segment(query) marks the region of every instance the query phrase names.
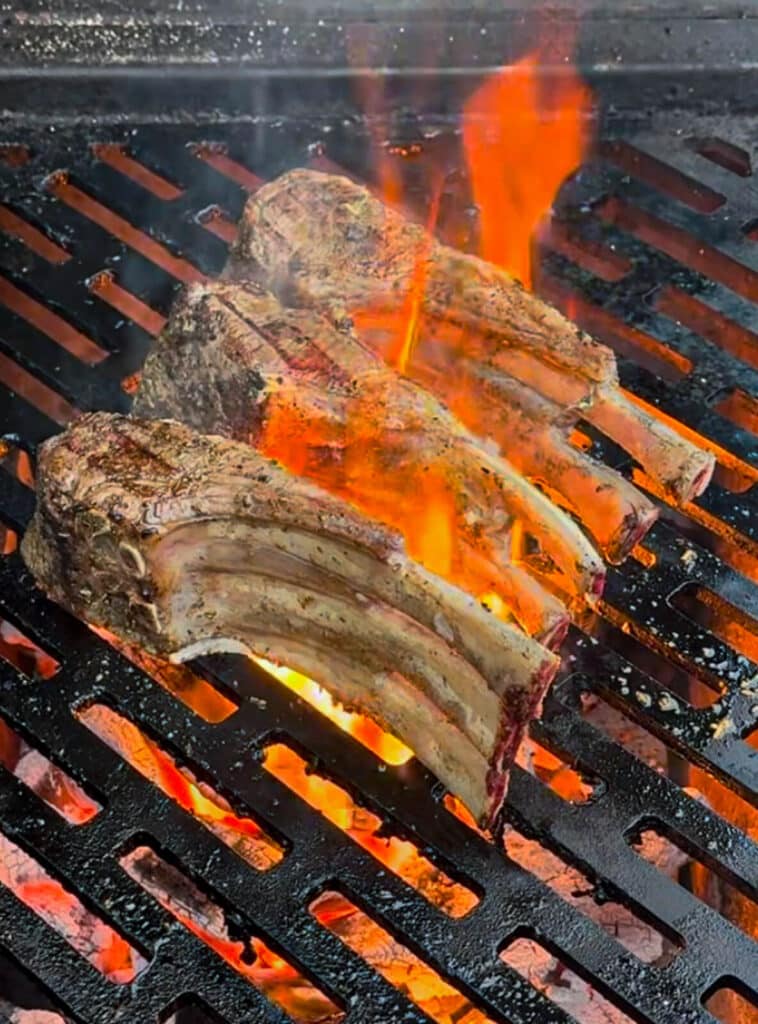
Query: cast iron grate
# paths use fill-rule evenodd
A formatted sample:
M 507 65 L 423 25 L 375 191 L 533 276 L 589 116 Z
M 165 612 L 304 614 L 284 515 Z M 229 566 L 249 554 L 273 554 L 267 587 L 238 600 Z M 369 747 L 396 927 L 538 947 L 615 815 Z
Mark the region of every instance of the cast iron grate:
M 71 826 L 7 770 L 0 770 L 0 833 L 40 863 L 149 962 L 132 984 L 114 984 L 0 884 L 0 948 L 39 983 L 40 1003 L 81 1024 L 178 1020 L 280 1021 L 287 1015 L 171 916 L 118 863 L 125 853 L 148 844 L 226 907 L 228 922 L 252 930 L 331 999 L 348 1023 L 422 1021 L 430 1018 L 308 912 L 314 896 L 336 889 L 443 977 L 474 1005 L 449 1020 L 566 1023 L 571 1016 L 498 957 L 512 940 L 532 936 L 633 1021 L 676 1024 L 713 1021 L 702 1001 L 721 983 L 747 992 L 758 976 L 758 946 L 741 930 L 635 853 L 635 836 L 656 829 L 751 900 L 758 900 L 758 753 L 748 740 L 758 721 L 757 609 L 758 533 L 758 253 L 751 220 L 758 212 L 748 155 L 754 143 L 748 125 L 707 123 L 685 138 L 672 114 L 627 133 L 567 187 L 565 207 L 545 246 L 541 288 L 619 351 L 623 385 L 713 445 L 722 466 L 716 483 L 684 516 L 667 509 L 637 558 L 611 574 L 603 617 L 570 637 L 565 673 L 550 697 L 534 738 L 598 783 L 588 801 L 571 804 L 527 771 L 516 770 L 508 803 L 514 825 L 590 878 L 593 899 L 621 903 L 682 948 L 667 964 L 643 963 L 578 909 L 450 814 L 433 779 L 414 763 L 393 769 L 253 666 L 236 658 L 215 659 L 201 669 L 239 707 L 215 725 L 201 719 L 112 647 L 40 597 L 15 551 L 0 559 L 0 615 L 58 661 L 49 679 L 32 679 L 0 657 L 0 716 L 95 798 L 102 808 L 85 825 Z M 0 435 L 29 453 L 76 410 L 129 408 L 123 383 L 138 370 L 180 279 L 221 269 L 230 229 L 252 187 L 289 166 L 327 159 L 366 175 L 364 141 L 343 124 L 313 129 L 283 124 L 193 129 L 169 125 L 113 130 L 96 150 L 84 129 L 15 134 L 2 149 L 0 228 Z M 95 737 L 73 713 L 97 701 L 132 720 L 278 839 L 285 854 L 271 870 L 255 870 Z M 261 750 L 285 742 L 480 899 L 474 909 L 458 919 L 445 915 L 263 769 Z M 596 693 L 661 741 L 681 762 L 701 767 L 753 807 L 752 833 L 714 812 L 589 723 L 581 712 L 586 693 Z M 15 472 L 1 472 L 0 520 L 21 533 L 33 507 L 33 494 Z M 594 437 L 597 452 L 631 472 L 617 449 Z

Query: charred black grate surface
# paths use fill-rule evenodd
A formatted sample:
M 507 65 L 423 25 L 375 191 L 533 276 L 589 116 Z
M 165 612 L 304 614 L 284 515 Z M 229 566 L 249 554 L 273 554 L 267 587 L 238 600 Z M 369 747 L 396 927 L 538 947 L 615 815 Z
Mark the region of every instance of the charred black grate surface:
M 755 143 L 746 124 L 708 121 L 684 137 L 674 116 L 629 132 L 567 188 L 567 205 L 545 246 L 541 288 L 620 352 L 623 385 L 715 446 L 722 466 L 717 482 L 684 517 L 667 508 L 638 559 L 611 573 L 603 618 L 570 636 L 565 675 L 555 688 L 534 737 L 598 783 L 587 802 L 572 805 L 526 771 L 516 771 L 508 804 L 514 825 L 590 878 L 595 899 L 620 902 L 683 947 L 667 966 L 643 963 L 535 876 L 488 844 L 448 812 L 432 780 L 415 765 L 387 768 L 362 746 L 260 671 L 238 659 L 219 659 L 201 667 L 240 707 L 215 725 L 201 719 L 115 650 L 40 597 L 13 550 L 0 560 L 0 616 L 61 663 L 50 679 L 34 679 L 0 658 L 0 714 L 103 806 L 87 824 L 74 828 L 8 771 L 0 770 L 0 833 L 38 861 L 149 962 L 132 985 L 110 982 L 4 886 L 0 885 L 0 946 L 35 976 L 67 1020 L 86 1024 L 180 1020 L 279 1021 L 288 1017 L 169 914 L 118 863 L 125 854 L 147 844 L 212 895 L 239 934 L 250 925 L 356 1024 L 430 1019 L 308 912 L 319 893 L 337 890 L 429 965 L 482 1012 L 449 1020 L 563 1024 L 572 1018 L 498 958 L 518 936 L 531 936 L 565 962 L 631 1020 L 661 1024 L 713 1021 L 701 1002 L 725 977 L 748 987 L 758 976 L 758 946 L 745 933 L 645 861 L 633 846 L 641 832 L 658 831 L 751 899 L 758 900 L 758 849 L 753 839 L 609 738 L 582 715 L 586 693 L 599 694 L 689 763 L 704 769 L 758 808 L 758 752 L 746 740 L 758 721 L 758 604 L 755 584 L 758 567 L 758 250 L 751 219 L 758 215 L 749 157 Z M 152 126 L 97 139 L 124 148 L 91 150 L 92 136 L 83 131 L 15 134 L 1 150 L 0 271 L 0 435 L 30 453 L 77 409 L 128 409 L 123 383 L 138 370 L 180 280 L 221 269 L 230 228 L 255 181 L 324 156 L 364 176 L 364 140 L 335 125 L 319 139 L 293 125 L 205 129 Z M 459 920 L 444 915 L 264 769 L 261 752 L 277 741 L 291 746 L 481 899 Z M 279 840 L 285 854 L 271 870 L 255 870 L 93 735 L 74 712 L 95 702 L 109 705 L 141 728 Z M 0 520 L 21 533 L 34 503 L 11 450 L 0 473 Z M 595 437 L 596 451 L 618 464 L 619 452 Z

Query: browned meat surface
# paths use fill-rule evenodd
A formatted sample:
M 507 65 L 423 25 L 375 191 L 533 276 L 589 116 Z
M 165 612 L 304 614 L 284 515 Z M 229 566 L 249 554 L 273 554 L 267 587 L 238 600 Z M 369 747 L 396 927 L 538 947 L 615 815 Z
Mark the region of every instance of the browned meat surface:
M 369 327 L 384 323 L 402 305 L 421 260 L 424 285 L 417 335 L 419 340 L 404 369 L 410 376 L 434 388 L 448 404 L 464 382 L 470 390 L 468 402 L 457 401 L 456 411 L 472 431 L 492 436 L 507 457 L 535 479 L 548 479 L 553 492 L 579 513 L 610 557 L 621 558 L 655 517 L 652 507 L 642 496 L 622 485 L 609 493 L 607 474 L 583 457 L 553 445 L 580 416 L 592 422 L 627 450 L 656 482 L 679 502 L 703 492 L 712 474 L 714 458 L 628 400 L 619 387 L 614 355 L 497 267 L 429 239 L 425 231 L 379 201 L 369 191 L 346 178 L 297 169 L 261 188 L 248 202 L 228 270 L 228 276 L 255 274 L 289 303 L 317 308 L 338 321 L 350 318 Z M 516 453 L 512 438 L 514 415 L 511 400 L 489 398 L 481 382 L 516 381 L 545 400 L 550 429 L 529 454 Z M 398 344 L 369 329 L 365 340 L 384 355 Z
M 191 286 L 176 300 L 167 326 L 147 359 L 133 410 L 139 416 L 178 419 L 206 433 L 214 432 L 248 442 L 403 534 L 410 555 L 475 596 L 495 592 L 525 630 L 548 643 L 560 643 L 569 621 L 561 603 L 512 555 L 514 532 L 526 531 L 539 541 L 541 554 L 548 557 L 562 590 L 573 596 L 596 595 L 601 591 L 605 568 L 588 540 L 576 524 L 502 459 L 487 452 L 433 396 L 385 366 L 348 331 L 341 331 L 315 312 L 282 308 L 274 297 L 254 284 L 211 282 Z
M 71 612 L 157 654 L 181 662 L 212 651 L 251 651 L 311 675 L 345 704 L 371 716 L 412 747 L 420 759 L 488 826 L 496 824 L 514 752 L 556 669 L 557 659 L 534 641 L 487 612 L 477 602 L 407 558 L 399 535 L 365 518 L 351 506 L 292 474 L 246 445 L 216 436 L 203 436 L 178 423 L 97 413 L 85 416 L 42 447 L 38 464 L 38 506 L 22 546 L 22 554 L 43 590 Z

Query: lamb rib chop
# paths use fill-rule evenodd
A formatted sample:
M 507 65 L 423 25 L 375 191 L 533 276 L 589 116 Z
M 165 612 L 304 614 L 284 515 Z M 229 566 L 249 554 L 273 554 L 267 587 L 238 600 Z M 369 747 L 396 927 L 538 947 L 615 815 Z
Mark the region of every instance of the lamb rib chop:
M 539 541 L 541 550 L 561 572 L 561 588 L 573 596 L 596 596 L 602 589 L 605 568 L 589 541 L 572 521 L 503 460 L 487 452 L 433 396 L 389 369 L 353 336 L 312 311 L 287 309 L 255 283 L 208 282 L 189 286 L 176 300 L 167 324 L 145 364 L 133 411 L 140 417 L 176 418 L 199 430 L 243 440 L 404 534 L 410 555 L 476 596 L 495 591 L 525 630 L 551 646 L 561 642 L 569 621 L 563 605 L 520 565 L 513 562 L 510 532 L 516 522 Z M 429 519 L 436 503 L 449 517 L 437 539 Z M 433 545 L 451 548 L 443 565 Z
M 489 827 L 497 823 L 511 762 L 529 719 L 534 716 L 557 666 L 557 658 L 521 632 L 497 619 L 471 598 L 407 558 L 399 536 L 243 444 L 219 437 L 199 435 L 179 423 L 98 413 L 86 415 L 42 447 L 38 464 L 38 506 L 22 545 L 23 556 L 43 590 L 72 613 L 178 663 L 212 651 L 252 652 L 303 671 L 325 685 L 338 700 L 371 716 L 411 746 L 422 761 Z
M 484 425 L 508 458 L 534 480 L 550 480 L 551 486 L 569 506 L 579 505 L 579 513 L 609 557 L 619 560 L 655 518 L 650 502 L 626 486 L 609 495 L 607 473 L 581 454 L 569 460 L 564 445 L 556 452 L 554 443 L 582 416 L 624 447 L 673 498 L 682 503 L 703 492 L 710 479 L 715 459 L 631 402 L 619 388 L 615 356 L 498 267 L 434 241 L 424 230 L 345 177 L 295 169 L 263 187 L 248 200 L 226 275 L 257 276 L 289 304 L 310 306 L 338 319 L 386 323 L 388 314 L 401 306 L 413 280 L 424 279 L 416 344 L 404 370 L 409 376 L 434 387 L 448 404 L 464 383 L 470 390 L 469 401 L 456 409 L 470 430 L 481 434 Z M 526 451 L 511 443 L 512 424 L 522 406 L 533 402 L 532 391 L 547 401 L 544 440 Z M 369 332 L 365 340 L 384 356 L 392 343 Z M 501 381 L 504 393 L 495 402 L 481 381 Z M 595 488 L 604 512 L 593 505 Z M 431 349 L 433 370 L 426 363 Z M 608 537 L 608 516 L 614 528 Z

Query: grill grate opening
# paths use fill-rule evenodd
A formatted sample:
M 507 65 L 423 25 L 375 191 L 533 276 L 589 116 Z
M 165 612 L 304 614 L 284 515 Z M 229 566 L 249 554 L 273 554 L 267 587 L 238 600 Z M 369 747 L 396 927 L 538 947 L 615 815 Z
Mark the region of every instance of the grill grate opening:
M 688 143 L 697 153 L 728 171 L 741 177 L 749 177 L 752 173 L 752 163 L 750 153 L 741 147 L 718 137 L 709 137 L 705 138 L 694 138 Z
M 725 876 L 723 866 L 710 858 L 707 851 L 703 850 L 696 851 L 692 844 L 687 841 L 667 826 L 653 820 L 638 826 L 629 834 L 628 839 L 633 849 L 642 857 L 647 860 L 651 859 L 650 851 L 661 845 L 675 858 L 677 849 L 686 856 L 687 871 L 679 876 L 679 881 L 690 881 L 685 887 L 690 890 L 693 886 L 692 877 L 693 870 L 704 869 L 707 873 L 704 877 L 711 879 L 714 872 L 718 877 L 718 889 L 726 893 L 728 898 L 751 901 L 754 908 L 758 908 L 758 894 L 754 886 L 738 890 L 730 879 Z M 722 905 L 720 897 L 713 897 L 708 901 L 718 912 L 727 916 L 727 907 Z M 738 928 L 744 924 L 737 919 Z M 749 929 L 749 923 L 745 921 L 744 926 Z
M 20 1020 L 20 1024 L 29 1021 L 33 1024 L 74 1024 L 74 1017 L 62 1016 L 64 1012 L 53 992 L 48 990 L 20 963 L 3 950 L 0 954 L 0 1014 L 7 1015 L 0 1018 L 13 1024 Z
M 742 984 L 737 978 L 723 978 L 717 982 L 703 1000 L 703 1004 L 711 1015 L 725 1024 L 750 1024 L 758 1010 L 758 994 Z
M 708 588 L 692 582 L 685 584 L 674 592 L 669 599 L 672 606 L 681 611 L 694 622 L 703 626 L 713 635 L 731 646 L 747 658 L 758 662 L 758 621 L 753 617 Z M 693 659 L 696 664 L 704 663 L 718 656 L 717 648 L 704 646 L 701 654 L 695 654 Z M 715 671 L 723 671 L 724 666 L 714 665 Z
M 260 657 L 253 660 L 290 690 L 302 698 L 317 711 L 359 742 L 387 764 L 398 766 L 406 763 L 412 756 L 412 751 L 393 736 L 365 717 L 346 710 L 325 690 L 312 680 L 283 666 L 278 666 Z
M 189 769 L 179 765 L 175 759 L 165 751 L 157 741 L 149 737 L 137 726 L 105 705 L 94 703 L 78 710 L 77 718 L 126 762 L 201 823 L 249 864 L 259 870 L 267 870 L 278 864 L 284 855 L 283 847 L 249 817 L 236 814 L 226 798 L 213 789 L 209 784 L 197 779 Z
M 606 645 L 616 651 L 628 664 L 621 669 L 622 675 L 629 675 L 633 667 L 664 684 L 673 695 L 695 708 L 713 706 L 724 689 L 717 677 L 709 673 L 704 666 L 695 666 L 699 674 L 695 675 L 688 664 L 688 671 L 682 670 L 681 663 L 672 658 L 666 658 L 667 648 L 665 644 L 656 645 L 654 636 L 635 636 L 625 629 L 603 622 L 597 630 Z M 671 639 L 677 640 L 673 629 Z
M 296 1024 L 308 1024 L 319 1021 L 337 1024 L 344 1016 L 332 1000 L 308 981 L 291 962 L 274 950 L 243 920 L 185 874 L 179 866 L 163 858 L 149 845 L 139 845 L 119 860 L 122 869 L 185 928 L 211 949 L 238 973 L 288 1013 Z
M 6 721 L 0 718 L 0 764 L 71 825 L 82 825 L 92 820 L 102 809 L 102 805 L 88 795 L 84 788 L 9 725 Z
M 739 389 L 733 389 L 724 394 L 714 406 L 717 411 L 736 425 L 748 431 L 758 438 L 758 400 Z
M 532 873 L 588 918 L 596 923 L 615 941 L 619 943 L 640 960 L 661 967 L 671 962 L 684 946 L 682 938 L 666 925 L 654 919 L 645 920 L 632 910 L 614 900 L 603 888 L 602 884 L 594 885 L 586 875 L 576 867 L 571 865 L 554 850 L 548 849 L 536 840 L 527 837 L 511 826 L 506 831 L 505 846 L 508 857 L 525 870 Z M 507 959 L 511 967 L 516 965 Z
M 687 126 L 662 115 L 609 141 L 633 147 L 628 168 L 604 156 L 567 185 L 559 220 L 544 241 L 539 288 L 617 351 L 623 388 L 717 454 L 723 474 L 705 495 L 680 513 L 659 496 L 661 519 L 634 559 L 610 574 L 605 606 L 569 635 L 565 674 L 546 703 L 531 762 L 516 770 L 509 800 L 509 858 L 491 847 L 398 741 L 340 708 L 304 678 L 226 657 L 171 670 L 69 619 L 36 594 L 13 546 L 31 511 L 31 467 L 17 461 L 80 409 L 126 409 L 148 347 L 186 275 L 217 274 L 248 192 L 286 167 L 321 163 L 365 175 L 370 147 L 359 122 L 220 124 L 212 128 L 160 124 L 108 129 L 13 132 L 25 162 L 0 163 L 3 207 L 16 216 L 0 223 L 0 278 L 30 301 L 14 311 L 0 295 L 8 326 L 0 341 L 0 434 L 12 443 L 0 478 L 0 517 L 6 526 L 0 581 L 8 620 L 60 663 L 52 685 L 32 681 L 0 659 L 0 713 L 20 734 L 100 795 L 102 810 L 76 830 L 9 772 L 0 772 L 0 824 L 19 846 L 75 883 L 84 904 L 154 954 L 139 985 L 110 985 L 48 927 L 0 888 L 0 944 L 28 966 L 82 1024 L 109 1024 L 118 1014 L 153 1024 L 185 993 L 198 992 L 199 1013 L 231 1023 L 273 1012 L 238 969 L 211 951 L 118 867 L 125 827 L 222 906 L 241 940 L 259 932 L 351 1021 L 423 1020 L 418 989 L 396 987 L 306 909 L 323 889 L 360 894 L 360 913 L 377 926 L 384 949 L 405 949 L 451 987 L 450 1003 L 434 1007 L 444 1021 L 507 1020 L 511 1024 L 587 1019 L 597 991 L 615 1012 L 656 1024 L 705 1023 L 704 990 L 717 977 L 758 977 L 746 893 L 755 891 L 755 808 L 758 790 L 753 749 L 739 738 L 755 731 L 757 666 L 729 632 L 715 639 L 710 626 L 668 603 L 672 594 L 693 583 L 746 614 L 755 606 L 758 554 L 755 479 L 756 308 L 754 243 L 739 228 L 757 214 L 741 175 L 693 149 L 686 138 L 723 138 L 751 154 L 748 120 Z M 135 724 L 193 773 L 242 817 L 265 824 L 287 855 L 259 872 L 71 716 L 96 700 Z M 356 814 L 372 814 L 379 825 L 371 840 L 386 853 L 395 840 L 478 900 L 466 915 L 448 915 L 267 770 L 264 751 L 281 743 L 352 799 Z M 570 950 L 587 999 L 575 1012 L 498 962 L 497 942 L 524 927 L 550 950 Z M 417 178 L 424 159 L 451 161 L 440 201 L 444 229 L 463 245 L 476 234 L 444 130 L 431 143 L 415 125 L 387 152 L 399 174 Z M 584 427 L 576 441 L 648 486 L 621 451 Z M 642 819 L 659 821 L 664 837 L 647 830 L 639 857 L 624 838 Z M 546 865 L 575 879 L 570 894 L 551 882 Z M 530 846 L 519 864 L 514 848 L 516 830 Z M 736 881 L 727 900 L 713 878 Z M 684 867 L 690 892 L 670 883 Z M 704 868 L 692 862 L 689 849 L 707 853 Z M 413 198 L 423 218 L 426 198 L 417 186 Z M 343 903 L 346 936 L 355 926 Z
M 5 834 L 0 834 L 0 884 L 10 890 L 19 902 L 23 904 L 63 938 L 76 952 L 94 967 L 113 985 L 126 985 L 132 983 L 148 964 L 146 958 L 102 918 L 87 907 L 75 893 L 73 888 L 63 883 Z
M 225 1024 L 224 1019 L 202 1000 L 194 994 L 187 994 L 172 1002 L 161 1015 L 159 1019 L 159 1024 Z
M 378 816 L 356 804 L 347 791 L 328 779 L 310 769 L 306 762 L 290 748 L 280 743 L 265 748 L 263 765 L 265 769 L 346 834 L 387 868 L 416 890 L 434 905 L 454 918 L 464 917 L 480 902 L 477 895 L 430 862 L 415 845 L 394 835 Z
M 594 800 L 604 789 L 603 781 L 594 773 L 577 771 L 569 764 L 565 755 L 561 754 L 553 742 L 550 749 L 537 741 L 531 734 L 523 745 L 518 757 L 519 764 L 563 799 L 572 804 L 583 804 Z M 532 732 L 537 732 L 536 727 L 532 727 Z
M 0 658 L 17 669 L 30 680 L 45 680 L 53 678 L 60 670 L 60 663 L 31 638 L 16 627 L 12 622 L 0 617 Z
M 572 970 L 565 956 L 555 949 L 549 948 L 529 933 L 513 936 L 500 954 L 500 958 L 506 965 L 520 974 L 535 990 L 549 995 L 552 1002 L 570 1014 L 572 1010 L 581 1012 L 583 1024 L 634 1024 L 642 1018 L 632 1017 L 604 997 Z M 567 1024 L 579 1018 L 565 1015 L 559 1019 Z
M 338 937 L 340 941 L 361 958 L 388 983 L 396 988 L 437 1024 L 452 1024 L 461 1020 L 468 1024 L 487 1024 L 495 1021 L 507 1024 L 507 1018 L 498 1014 L 491 1017 L 470 1002 L 466 994 L 443 978 L 433 966 L 418 956 L 348 897 L 336 890 L 326 890 L 310 904 L 309 911 L 320 924 Z

